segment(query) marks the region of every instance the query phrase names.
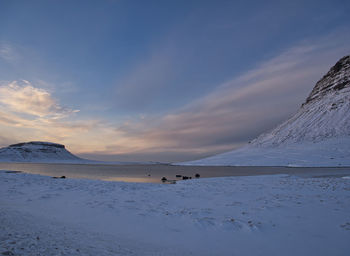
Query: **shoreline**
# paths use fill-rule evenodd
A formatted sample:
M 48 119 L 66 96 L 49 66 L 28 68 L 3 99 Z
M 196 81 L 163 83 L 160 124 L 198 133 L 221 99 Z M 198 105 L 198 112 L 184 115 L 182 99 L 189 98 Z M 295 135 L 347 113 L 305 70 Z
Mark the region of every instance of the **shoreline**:
M 57 164 L 53 163 L 49 164 L 39 163 L 15 163 L 17 164 L 0 163 L 0 169 L 16 171 L 21 171 L 25 173 L 37 174 L 54 177 L 66 176 L 68 178 L 78 178 L 98 180 L 134 182 L 153 183 L 161 183 L 162 177 L 177 181 L 183 179 L 175 176 L 178 175 L 191 177 L 195 179 L 195 174 L 199 174 L 201 178 L 230 177 L 235 177 L 282 174 L 293 175 L 304 177 L 314 177 L 327 175 L 340 176 L 350 175 L 350 167 L 289 167 L 245 166 L 183 166 L 163 164 L 144 165 L 140 164 L 136 165 L 85 165 Z

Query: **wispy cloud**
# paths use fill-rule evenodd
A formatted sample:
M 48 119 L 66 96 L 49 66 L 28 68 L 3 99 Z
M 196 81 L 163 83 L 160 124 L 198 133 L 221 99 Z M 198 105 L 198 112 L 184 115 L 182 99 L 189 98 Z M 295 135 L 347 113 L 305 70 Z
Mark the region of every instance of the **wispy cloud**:
M 141 109 L 148 109 L 153 102 L 152 100 L 159 97 L 163 91 L 165 82 L 169 85 L 169 81 L 175 78 L 176 69 L 172 60 L 172 51 L 168 49 L 163 49 L 151 53 L 149 57 L 136 64 L 123 79 L 116 84 L 115 96 L 118 100 L 115 104 L 120 108 L 126 109 L 134 111 L 134 110 L 138 111 Z
M 90 118 L 84 120 L 74 108 L 62 106 L 49 91 L 34 85 L 27 81 L 4 83 L 0 85 L 0 132 L 4 138 L 9 137 L 19 140 L 44 140 L 55 141 L 67 144 L 74 152 L 83 154 L 92 157 L 103 154 L 110 155 L 109 160 L 129 160 L 180 161 L 193 159 L 233 149 L 242 145 L 262 132 L 269 130 L 295 112 L 305 99 L 318 79 L 343 55 L 349 54 L 350 50 L 348 44 L 341 44 L 336 41 L 327 38 L 323 40 L 306 41 L 279 54 L 275 57 L 258 64 L 251 70 L 222 84 L 217 85 L 213 91 L 204 96 L 200 97 L 180 108 L 164 114 L 142 116 L 138 119 L 130 120 L 121 124 L 108 120 Z M 0 144 L 10 142 L 0 137 Z
M 114 153 L 124 156 L 135 154 L 140 157 L 143 151 L 148 157 L 153 156 L 152 160 L 157 160 L 157 154 L 164 156 L 166 152 L 174 152 L 173 156 L 167 155 L 167 160 L 178 160 L 176 153 L 181 154 L 182 159 L 194 158 L 226 151 L 237 147 L 256 137 L 261 133 L 270 129 L 293 114 L 303 102 L 314 85 L 333 64 L 342 56 L 349 53 L 350 49 L 346 44 L 340 46 L 330 40 L 305 42 L 281 53 L 277 56 L 258 65 L 253 69 L 238 77 L 224 83 L 207 95 L 198 99 L 178 110 L 160 117 L 147 117 L 141 120 L 127 122 L 116 129 L 127 142 L 129 140 L 140 147 L 127 148 L 118 143 L 109 146 L 105 152 Z M 187 157 L 182 153 L 187 152 Z
M 17 62 L 20 58 L 18 51 L 16 51 L 14 47 L 11 45 L 7 43 L 0 43 L 0 59 L 2 59 L 9 63 L 13 64 Z
M 38 88 L 33 87 L 28 81 L 24 80 L 19 82 L 15 81 L 11 82 L 4 85 L 0 85 L 0 104 L 1 104 L 10 110 L 18 113 L 27 114 L 43 118 L 59 119 L 67 116 L 73 113 L 78 112 L 78 110 L 74 110 L 64 107 L 60 106 L 53 98 L 48 91 Z

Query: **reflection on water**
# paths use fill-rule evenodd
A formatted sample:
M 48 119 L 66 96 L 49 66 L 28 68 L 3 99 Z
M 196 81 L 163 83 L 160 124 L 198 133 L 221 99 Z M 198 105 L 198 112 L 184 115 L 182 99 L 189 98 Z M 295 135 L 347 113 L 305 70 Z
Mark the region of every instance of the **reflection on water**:
M 201 178 L 234 176 L 260 175 L 269 174 L 290 174 L 311 177 L 329 175 L 334 175 L 349 176 L 350 172 L 349 168 L 321 168 L 317 167 L 313 168 L 299 168 L 277 167 L 256 167 L 252 166 L 248 167 L 220 166 L 175 166 L 162 164 L 148 165 L 114 165 L 92 164 L 56 164 L 34 163 L 0 163 L 0 170 L 5 170 L 20 171 L 28 173 L 59 177 L 64 175 L 68 178 L 79 178 L 112 181 L 137 182 L 156 183 L 162 183 L 161 179 L 164 177 L 167 179 L 166 185 L 175 180 L 181 180 L 183 175 L 195 179 L 195 175 L 199 173 Z
M 179 170 L 179 167 L 175 167 L 167 165 L 116 165 L 94 164 L 57 164 L 35 163 L 0 163 L 0 170 L 5 170 L 20 171 L 28 173 L 37 174 L 55 177 L 65 176 L 68 178 L 79 178 L 112 181 L 136 182 L 149 183 L 162 183 L 161 178 L 165 176 L 171 179 L 175 179 L 175 174 L 180 172 L 189 176 L 189 172 L 184 170 Z
M 159 183 L 160 181 L 159 179 L 148 177 L 107 177 L 109 178 L 104 178 L 101 180 L 108 181 L 117 181 L 130 182 L 147 183 Z

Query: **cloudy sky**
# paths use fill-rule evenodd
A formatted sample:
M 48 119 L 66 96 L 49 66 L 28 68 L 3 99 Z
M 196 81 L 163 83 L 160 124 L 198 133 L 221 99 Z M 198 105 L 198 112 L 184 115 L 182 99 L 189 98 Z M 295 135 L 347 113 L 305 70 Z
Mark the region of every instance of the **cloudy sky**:
M 303 102 L 314 85 L 339 58 L 350 53 L 350 2 L 346 0 L 245 1 L 204 0 L 196 1 L 129 1 L 125 0 L 77 1 L 34 1 L 0 0 L 0 146 L 32 140 L 49 141 L 65 144 L 70 151 L 83 157 L 102 160 L 145 161 L 184 161 L 223 152 L 239 147 L 263 132 L 267 131 L 294 113 Z

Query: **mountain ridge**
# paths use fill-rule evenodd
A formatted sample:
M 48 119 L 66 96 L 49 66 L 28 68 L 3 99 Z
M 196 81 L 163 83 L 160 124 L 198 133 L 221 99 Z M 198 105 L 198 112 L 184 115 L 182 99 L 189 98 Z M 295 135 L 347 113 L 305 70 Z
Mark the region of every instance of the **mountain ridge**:
M 332 90 L 341 90 L 346 87 L 349 87 L 350 83 L 349 82 L 350 79 L 349 76 L 343 76 L 344 72 L 345 74 L 349 74 L 350 70 L 350 54 L 342 58 L 318 81 L 303 105 L 307 104 L 321 95 L 325 95 L 328 91 Z

